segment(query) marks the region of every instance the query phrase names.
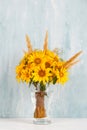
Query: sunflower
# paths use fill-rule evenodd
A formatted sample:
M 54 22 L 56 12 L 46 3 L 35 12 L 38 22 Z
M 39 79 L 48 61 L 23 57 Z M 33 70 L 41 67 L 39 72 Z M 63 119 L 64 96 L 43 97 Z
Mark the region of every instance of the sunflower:
M 25 64 L 26 65 L 29 61 L 29 56 L 31 56 L 27 53 L 25 53 L 24 57 L 21 59 L 20 64 Z
M 29 62 L 32 63 L 33 66 L 39 66 L 41 63 L 42 65 L 42 63 L 44 59 L 44 53 L 41 51 L 35 50 L 37 51 L 35 51 L 31 54 L 29 58 Z
M 21 64 L 17 66 L 16 67 L 16 78 L 19 83 L 21 79 L 22 71 L 24 66 L 25 65 Z
M 48 56 L 51 60 L 58 61 L 59 59 L 58 55 L 57 55 L 53 52 L 49 50 L 46 50 L 44 51 L 46 56 Z
M 49 57 L 53 58 L 55 55 L 52 51 L 48 50 L 44 50 L 45 55 L 49 56 Z
M 16 68 L 16 80 L 17 78 L 18 82 L 22 81 L 25 82 L 23 81 L 28 82 L 30 81 L 30 77 L 32 73 L 32 68 L 31 64 L 29 64 L 25 65 L 23 60 L 20 65 L 19 63 L 18 67 L 17 65 Z
M 51 68 L 52 64 L 52 60 L 47 56 L 46 55 L 43 61 L 44 66 L 45 64 L 45 68 Z
M 59 76 L 57 82 L 61 84 L 63 84 L 68 81 L 68 73 L 66 69 L 65 68 L 61 68 L 59 72 Z
M 24 70 L 22 70 L 21 80 L 24 82 L 29 83 L 32 77 L 31 76 L 31 70 L 30 72 L 27 68 Z
M 41 82 L 43 82 L 43 84 L 47 84 L 45 83 L 49 82 L 49 78 L 52 74 L 50 72 L 50 68 L 47 68 L 46 70 L 45 66 L 39 66 L 41 67 L 37 67 L 34 71 L 33 76 L 34 77 L 33 80 L 34 82 L 38 82 L 39 80 L 39 84 Z
M 59 69 L 60 70 L 63 66 L 65 62 L 63 61 L 57 61 L 59 62 L 56 61 L 51 63 L 53 64 L 52 65 L 55 70 Z

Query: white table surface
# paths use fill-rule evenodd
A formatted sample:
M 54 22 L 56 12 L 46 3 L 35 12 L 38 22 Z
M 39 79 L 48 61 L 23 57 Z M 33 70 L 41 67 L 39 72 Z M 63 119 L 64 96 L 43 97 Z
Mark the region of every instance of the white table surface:
M 83 119 L 85 118 L 74 119 L 70 118 L 67 119 L 67 118 L 62 119 L 64 118 L 60 118 L 52 119 L 52 123 L 48 125 L 36 125 L 32 123 L 32 119 L 24 118 L 23 119 L 21 118 L 15 119 L 17 118 L 11 118 L 13 119 L 9 118 L 11 119 L 5 118 L 0 118 L 0 130 L 87 130 L 87 118 Z

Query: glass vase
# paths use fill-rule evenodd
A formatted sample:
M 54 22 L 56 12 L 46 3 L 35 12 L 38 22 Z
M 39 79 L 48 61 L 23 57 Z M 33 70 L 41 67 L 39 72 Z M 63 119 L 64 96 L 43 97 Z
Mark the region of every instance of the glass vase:
M 49 110 L 51 102 L 52 96 L 52 92 L 48 87 L 45 91 L 41 91 L 38 89 L 33 88 L 31 91 L 31 98 L 33 105 L 33 109 L 34 107 L 33 112 L 33 123 L 36 124 L 42 124 L 42 125 L 46 124 L 50 124 L 51 123 L 51 119 L 49 115 Z

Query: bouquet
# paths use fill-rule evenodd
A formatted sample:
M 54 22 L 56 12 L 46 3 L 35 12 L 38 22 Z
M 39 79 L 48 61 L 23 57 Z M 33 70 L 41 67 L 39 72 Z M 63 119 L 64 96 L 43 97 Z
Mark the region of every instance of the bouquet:
M 29 85 L 34 84 L 34 85 L 36 88 L 39 83 L 40 90 L 43 91 L 46 89 L 46 84 L 63 84 L 67 82 L 68 80 L 68 71 L 71 67 L 72 66 L 78 62 L 78 60 L 75 61 L 75 59 L 83 52 L 81 51 L 79 52 L 73 56 L 73 57 L 66 61 L 67 60 L 64 60 L 60 57 L 59 57 L 57 49 L 55 49 L 52 51 L 48 49 L 48 33 L 46 33 L 46 37 L 45 38 L 43 50 L 39 50 L 37 49 L 33 50 L 29 37 L 26 34 L 26 39 L 28 50 L 28 52 L 25 52 L 24 56 L 21 60 L 18 66 L 16 66 L 16 77 L 19 82 L 21 81 L 24 82 L 29 83 Z
M 39 89 L 39 93 L 36 93 L 36 95 L 37 99 L 38 99 L 38 96 L 40 96 L 44 97 L 46 88 L 47 88 L 47 85 L 54 84 L 65 84 L 68 80 L 69 76 L 68 71 L 72 66 L 78 62 L 80 61 L 75 59 L 83 52 L 81 51 L 80 51 L 73 56 L 68 60 L 65 60 L 60 57 L 58 51 L 58 49 L 56 48 L 53 50 L 49 50 L 48 47 L 48 32 L 46 32 L 46 34 L 44 42 L 43 48 L 42 50 L 34 49 L 33 48 L 29 38 L 27 34 L 26 36 L 26 40 L 28 51 L 24 51 L 24 55 L 22 59 L 21 59 L 19 63 L 16 67 L 16 78 L 18 82 L 23 81 L 21 82 L 26 82 L 30 86 L 34 85 L 34 86 L 36 90 Z M 34 117 L 39 118 L 45 117 L 46 116 L 45 109 L 43 106 L 41 109 L 40 102 L 41 99 L 39 99 L 39 100 L 37 100 L 37 106 L 34 115 Z M 37 114 L 41 111 L 42 114 Z M 43 102 L 42 100 L 41 102 Z M 38 108 L 40 109 L 37 109 Z

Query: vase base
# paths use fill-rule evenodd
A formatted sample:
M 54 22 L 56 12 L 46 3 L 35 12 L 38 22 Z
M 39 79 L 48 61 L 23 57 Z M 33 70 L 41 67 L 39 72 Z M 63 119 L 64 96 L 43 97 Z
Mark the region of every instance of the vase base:
M 47 125 L 51 123 L 51 120 L 47 118 L 34 118 L 33 123 L 37 125 Z

